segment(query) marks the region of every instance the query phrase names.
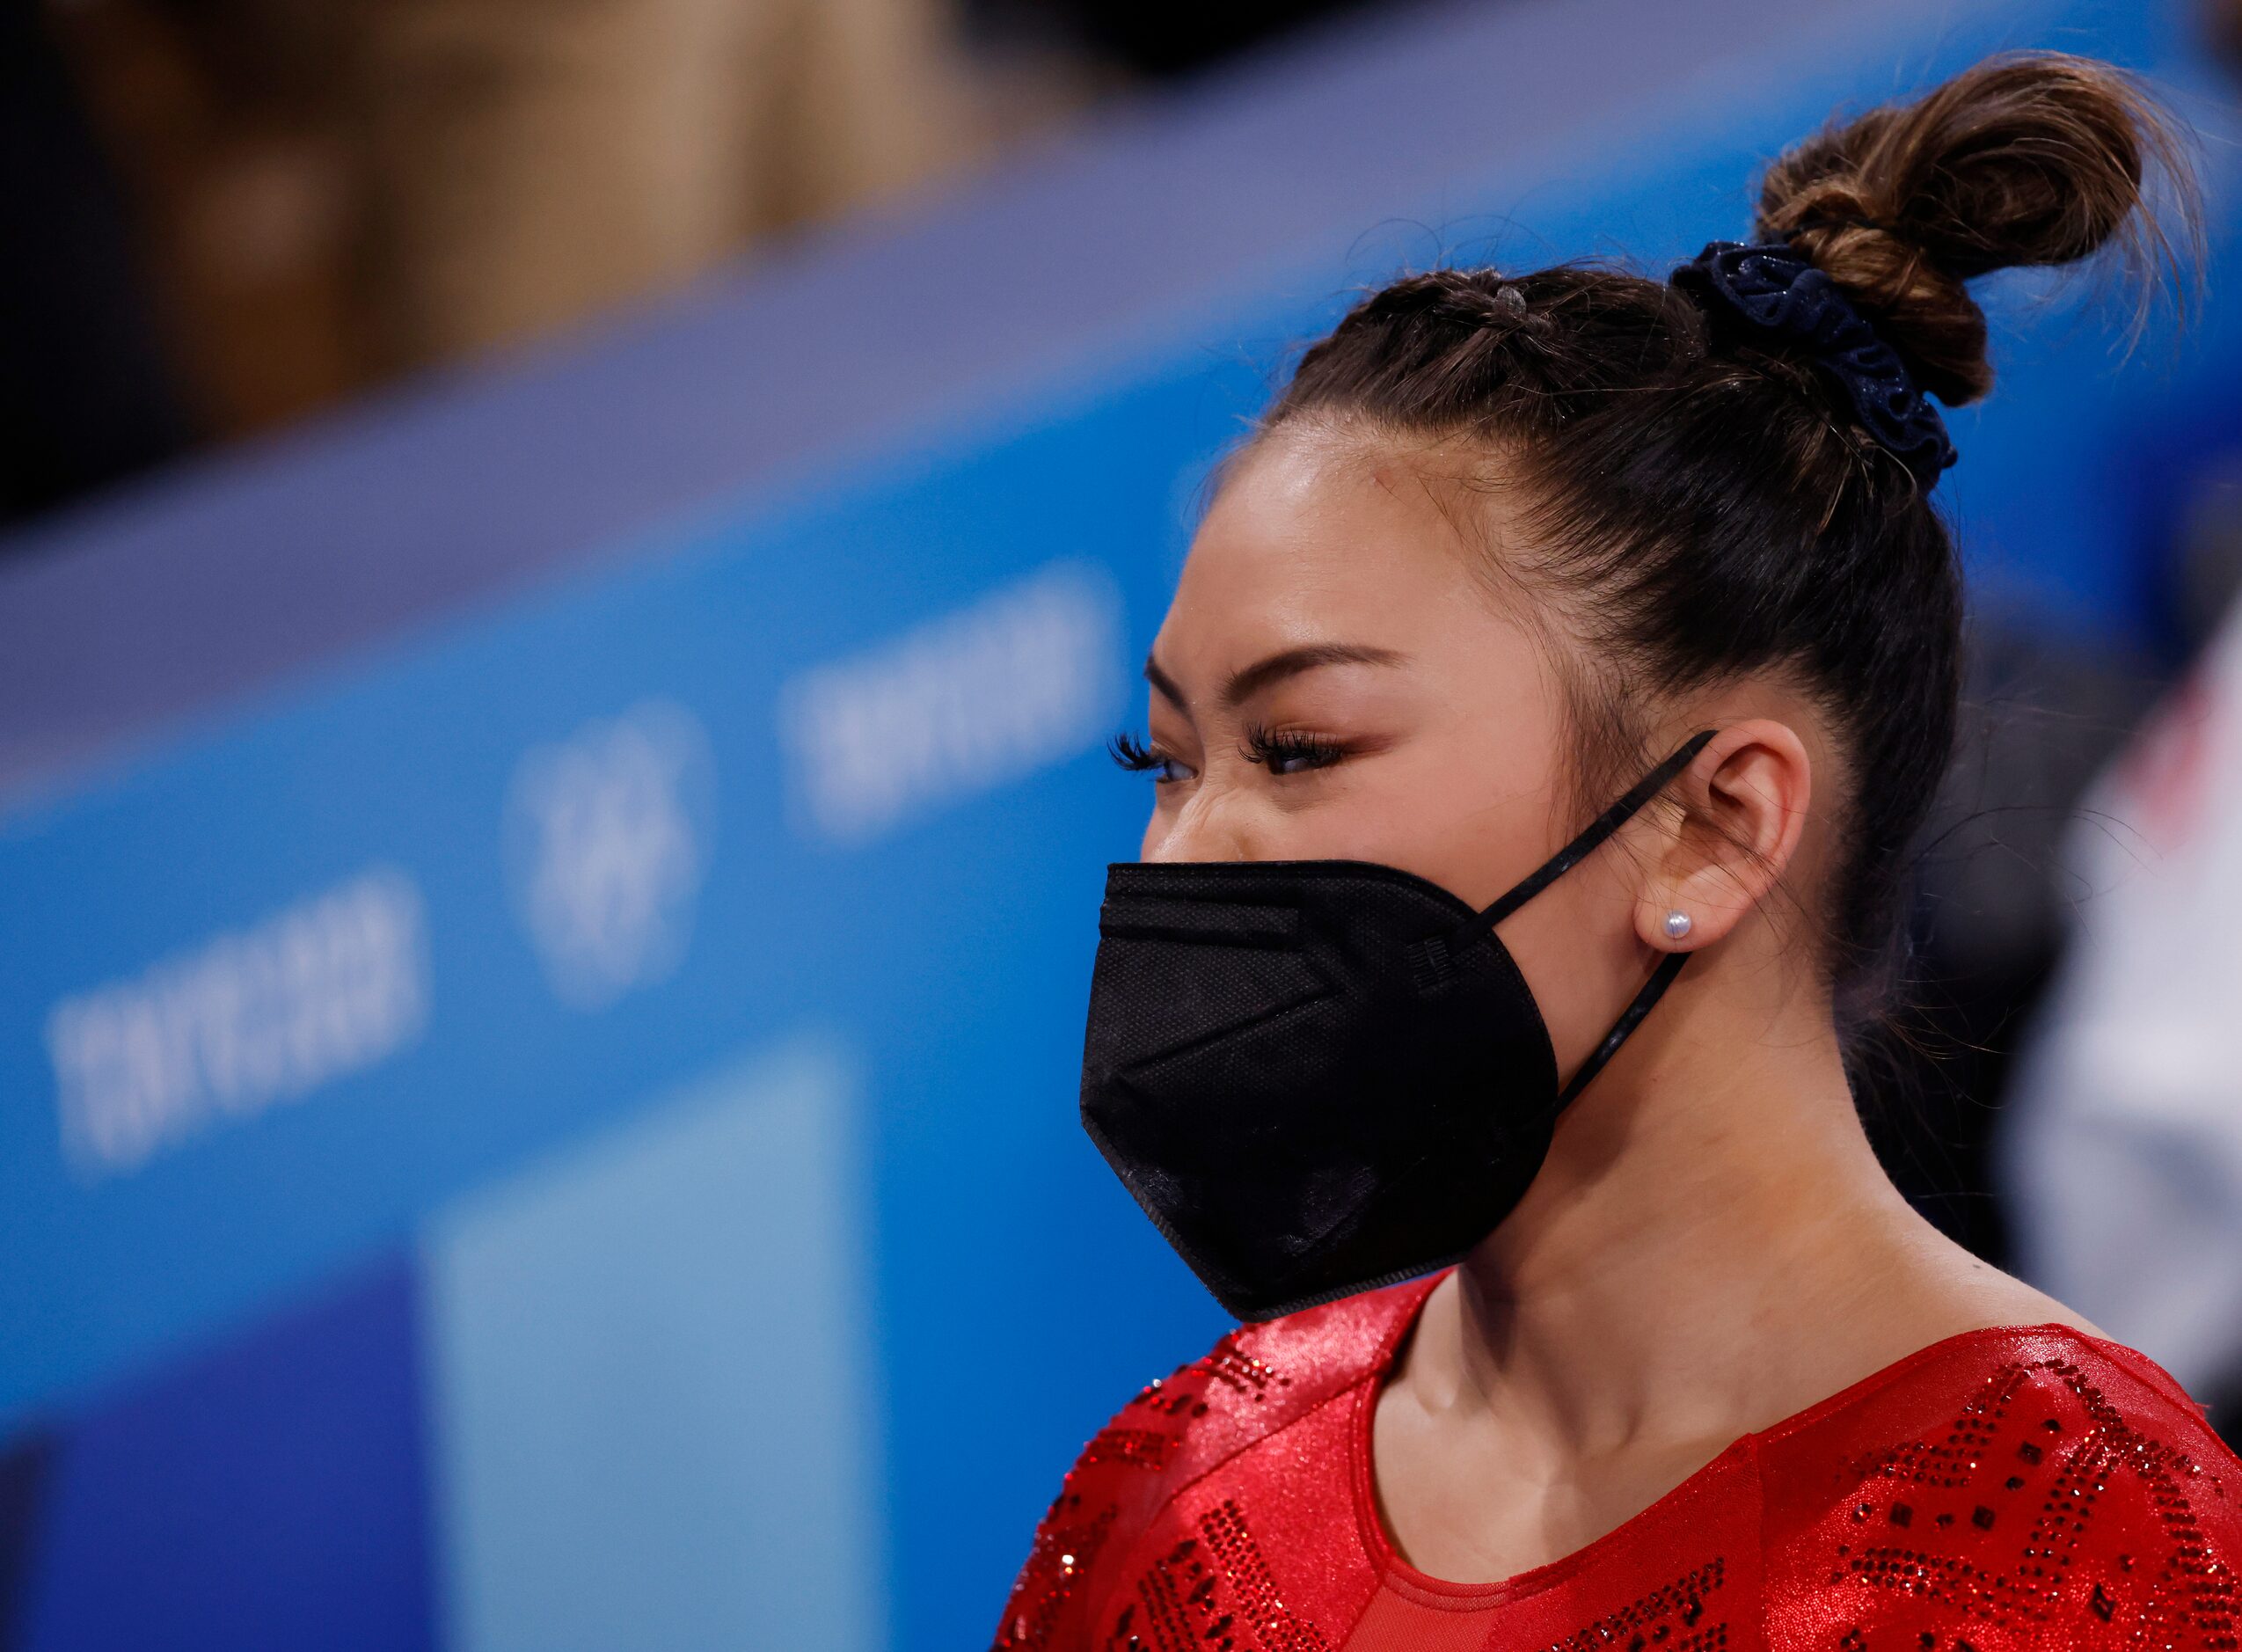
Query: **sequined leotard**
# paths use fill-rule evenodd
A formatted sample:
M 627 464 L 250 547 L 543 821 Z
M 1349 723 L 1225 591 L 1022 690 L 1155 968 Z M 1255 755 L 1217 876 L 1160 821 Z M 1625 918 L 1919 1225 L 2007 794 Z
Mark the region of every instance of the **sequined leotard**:
M 2006 1652 L 2012 1648 L 2237 1649 L 2238 1597 L 2230 1562 L 2242 1552 L 2242 1468 L 2170 1377 L 2139 1354 L 2058 1327 L 1977 1331 L 1937 1343 L 1772 1428 L 1744 1436 L 1647 1510 L 1567 1558 L 1493 1585 L 1459 1586 L 1419 1574 L 1394 1552 L 1374 1508 L 1368 1449 L 1379 1381 L 1431 1285 L 1420 1281 L 1231 1334 L 1208 1356 L 1140 1393 L 1085 1449 L 1043 1523 L 1006 1608 L 995 1644 L 1025 1652 Z

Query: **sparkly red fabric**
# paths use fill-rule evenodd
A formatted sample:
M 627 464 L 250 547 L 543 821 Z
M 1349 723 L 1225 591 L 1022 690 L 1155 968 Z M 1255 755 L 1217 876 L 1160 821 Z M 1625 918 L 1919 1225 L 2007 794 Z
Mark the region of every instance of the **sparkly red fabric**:
M 2003 1652 L 2009 1648 L 2237 1649 L 2238 1599 L 2231 1563 L 2242 1551 L 2242 1468 L 2171 1378 L 2138 1353 L 2057 1327 L 1983 1330 L 1938 1342 L 1773 1428 L 1745 1436 L 1648 1509 L 1568 1558 L 1493 1585 L 1457 1585 L 1419 1574 L 1393 1551 L 1374 1508 L 1368 1453 L 1373 1400 L 1395 1349 L 1431 1286 L 1421 1281 L 1232 1333 L 1208 1356 L 1141 1392 L 1085 1449 L 1041 1524 L 994 1643 L 1014 1652 Z

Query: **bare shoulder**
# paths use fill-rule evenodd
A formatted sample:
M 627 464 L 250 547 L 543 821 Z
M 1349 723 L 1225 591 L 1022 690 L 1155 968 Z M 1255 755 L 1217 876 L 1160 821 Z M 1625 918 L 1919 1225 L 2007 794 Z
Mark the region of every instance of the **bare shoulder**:
M 1980 1327 L 2060 1325 L 2099 1339 L 2107 1340 L 2106 1332 L 2054 1297 L 1963 1251 L 1968 1268 L 1955 1286 L 1959 1303 Z
M 1924 1223 L 1913 1247 L 1918 1254 L 1908 1317 L 1934 1340 L 1970 1331 L 2009 1327 L 2061 1326 L 2100 1339 L 2107 1336 L 2100 1328 L 2056 1298 L 1990 1264 Z

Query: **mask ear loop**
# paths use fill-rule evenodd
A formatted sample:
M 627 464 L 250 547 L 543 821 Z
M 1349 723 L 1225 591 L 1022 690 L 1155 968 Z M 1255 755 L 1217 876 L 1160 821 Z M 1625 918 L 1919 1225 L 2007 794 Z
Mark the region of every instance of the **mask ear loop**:
M 1446 938 L 1450 951 L 1457 952 L 1491 930 L 1593 852 L 1678 776 L 1713 738 L 1716 730 L 1701 730 L 1641 779 L 1545 863 Z
M 1499 924 L 1595 851 L 1678 776 L 1713 738 L 1716 730 L 1701 730 L 1640 780 L 1546 862 L 1483 910 L 1447 935 L 1432 937 L 1409 949 L 1420 984 L 1434 985 L 1454 973 L 1453 955 L 1487 935 Z M 1559 1110 L 1571 1102 L 1604 1066 L 1675 980 L 1691 954 L 1676 951 L 1666 955 L 1604 1038 L 1560 1092 L 1557 1105 Z
M 1604 1066 L 1676 978 L 1691 954 L 1685 952 L 1669 953 L 1594 1052 L 1584 1062 L 1558 1096 L 1557 1107 L 1559 1112 L 1572 1102 Z
M 1715 730 L 1704 730 L 1695 735 L 1646 776 L 1552 857 L 1490 905 L 1448 933 L 1428 938 L 1409 947 L 1410 959 L 1422 986 L 1432 987 L 1453 976 L 1453 959 L 1594 852 L 1677 776 L 1713 736 Z

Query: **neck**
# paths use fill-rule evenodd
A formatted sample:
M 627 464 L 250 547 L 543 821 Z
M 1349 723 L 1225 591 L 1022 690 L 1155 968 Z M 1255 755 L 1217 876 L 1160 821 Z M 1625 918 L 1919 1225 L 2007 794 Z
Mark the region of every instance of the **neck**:
M 1825 1003 L 1738 1005 L 1717 969 L 1683 979 L 1560 1122 L 1550 1157 L 1523 1202 L 1462 1265 L 1443 1312 L 1428 1312 L 1411 1356 L 1412 1380 L 1433 1404 L 1493 1410 L 1563 1450 L 1595 1454 L 1642 1440 L 1726 1439 L 1774 1422 L 1909 1350 L 1883 1302 L 1899 1282 L 1931 1270 L 1943 1243 L 1905 1204 L 1878 1166 L 1855 1112 Z

